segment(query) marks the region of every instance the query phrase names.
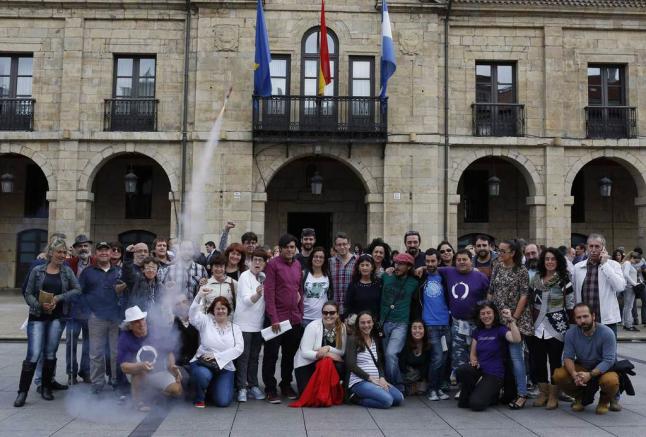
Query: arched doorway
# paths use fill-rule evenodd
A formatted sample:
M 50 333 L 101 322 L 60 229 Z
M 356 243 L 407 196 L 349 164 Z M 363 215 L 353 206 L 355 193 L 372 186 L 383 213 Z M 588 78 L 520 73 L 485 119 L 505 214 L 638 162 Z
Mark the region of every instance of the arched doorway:
M 309 157 L 293 161 L 282 167 L 271 180 L 267 188 L 267 200 L 265 218 L 265 243 L 275 245 L 281 234 L 288 231 L 299 237 L 302 228 L 311 227 L 315 229 L 317 234 L 317 243 L 327 248 L 331 247 L 333 234 L 342 231 L 348 234 L 353 242 L 365 244 L 367 237 L 367 216 L 365 202 L 366 191 L 362 182 L 351 169 L 338 160 L 325 157 Z M 321 194 L 312 194 L 312 178 L 317 174 L 322 177 L 322 187 Z
M 460 202 L 458 206 L 458 235 L 462 242 L 462 237 L 472 234 L 486 234 L 495 238 L 496 242 L 510 238 L 529 238 L 529 208 L 526 201 L 529 191 L 525 178 L 514 164 L 506 160 L 492 157 L 485 157 L 477 160 L 467 167 L 461 176 L 458 185 L 458 193 L 460 197 Z M 498 195 L 491 195 L 489 186 L 492 182 L 491 177 L 499 178 L 499 190 Z
M 0 194 L 0 251 L 3 255 L 0 259 L 0 288 L 11 287 L 19 287 L 22 283 L 28 265 L 42 249 L 47 237 L 49 210 L 46 194 L 49 189 L 47 178 L 40 167 L 32 160 L 24 156 L 16 154 L 2 154 L 0 158 L 0 175 L 10 175 L 11 186 L 4 185 Z M 36 234 L 20 234 L 28 230 L 40 231 Z
M 618 247 L 623 247 L 628 250 L 640 245 L 638 208 L 635 204 L 635 200 L 638 196 L 637 186 L 633 177 L 626 167 L 614 160 L 606 158 L 598 158 L 589 162 L 576 174 L 571 187 L 571 195 L 575 198 L 571 211 L 571 221 L 572 243 L 575 244 L 575 237 L 592 233 L 600 233 L 605 236 L 607 247 L 609 252 Z M 612 183 L 609 192 L 601 190 L 601 181 L 604 177 Z
M 166 237 L 170 235 L 171 213 L 171 204 L 169 200 L 170 182 L 164 170 L 155 160 L 140 154 L 131 153 L 118 155 L 106 162 L 97 172 L 92 185 L 94 200 L 92 207 L 92 216 L 91 235 L 94 241 L 116 241 L 120 235 L 132 230 Z M 126 193 L 125 175 L 129 173 L 136 175 L 136 187 L 134 193 Z

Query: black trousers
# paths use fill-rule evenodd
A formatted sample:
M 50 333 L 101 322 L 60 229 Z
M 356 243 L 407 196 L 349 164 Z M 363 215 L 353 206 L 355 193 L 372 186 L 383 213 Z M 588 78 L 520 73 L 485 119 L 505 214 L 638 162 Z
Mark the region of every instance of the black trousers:
M 490 375 L 486 375 L 479 369 L 475 368 L 470 365 L 466 365 L 457 369 L 457 379 L 461 386 L 461 390 L 458 403 L 458 407 L 463 408 L 470 408 L 474 411 L 483 411 L 489 406 L 497 403 L 500 391 L 503 386 L 503 379 Z
M 533 378 L 535 378 L 534 382 L 539 383 L 544 383 L 551 382 L 553 373 L 556 369 L 562 366 L 562 358 L 564 343 L 555 338 L 547 339 L 543 339 L 532 336 L 527 336 L 526 340 L 530 353 L 531 358 L 530 365 Z M 550 370 L 548 380 L 548 372 L 547 367 L 548 361 Z
M 294 367 L 293 363 L 295 354 L 299 347 L 302 334 L 302 325 L 293 325 L 292 329 L 264 343 L 264 355 L 262 365 L 262 375 L 266 393 L 276 393 L 277 389 L 277 382 L 275 376 L 275 369 L 278 358 L 279 349 L 282 348 L 281 365 L 281 379 L 280 386 L 284 388 L 291 384 Z
M 294 372 L 295 374 L 299 394 L 302 394 L 313 375 L 316 369 L 316 365 L 318 361 L 316 361 L 308 365 L 296 368 Z M 338 375 L 340 379 L 344 379 L 345 371 L 345 365 L 343 362 L 339 362 L 335 361 L 334 364 Z

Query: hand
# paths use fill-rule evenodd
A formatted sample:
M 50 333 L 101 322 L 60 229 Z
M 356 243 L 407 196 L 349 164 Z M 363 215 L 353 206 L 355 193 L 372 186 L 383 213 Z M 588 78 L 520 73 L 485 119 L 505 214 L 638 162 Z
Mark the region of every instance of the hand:
M 470 361 L 470 365 L 475 368 L 479 368 L 479 363 L 477 359 L 471 359 Z
M 153 366 L 152 363 L 146 361 L 144 362 L 139 363 L 139 366 L 140 370 L 147 372 L 153 370 Z
M 208 287 L 204 287 L 199 290 L 198 295 L 202 297 L 203 298 L 207 296 L 208 294 L 212 292 L 212 289 Z
M 414 274 L 416 277 L 421 278 L 424 272 L 426 271 L 426 267 L 422 266 L 415 269 Z
M 47 260 L 47 254 L 43 252 L 41 253 L 39 253 L 36 259 L 43 260 Z
M 384 272 L 388 275 L 392 275 L 394 271 L 394 267 L 388 267 Z
M 586 384 L 589 379 L 589 377 L 587 381 L 585 378 L 585 374 L 588 372 L 576 372 L 574 379 L 575 384 L 578 386 L 586 386 Z
M 275 323 L 271 325 L 272 331 L 273 333 L 277 334 L 281 332 L 281 330 L 280 323 Z
M 182 379 L 181 373 L 179 369 L 176 365 L 172 365 L 174 366 L 169 366 L 169 368 L 168 369 L 171 374 L 175 375 L 175 378 L 177 383 L 181 383 Z
M 225 225 L 225 229 L 229 230 L 233 228 L 235 228 L 236 224 L 232 221 L 227 221 L 227 223 Z
M 337 354 L 332 352 L 328 352 L 326 355 L 326 357 L 328 357 L 337 362 L 343 362 L 343 358 Z
M 601 252 L 600 257 L 600 264 L 604 265 L 609 258 L 609 255 L 605 247 L 604 247 Z
M 390 384 L 382 377 L 380 377 L 378 381 L 378 385 L 385 390 L 389 390 L 388 389 L 390 386 Z
M 127 246 L 126 251 L 129 252 L 134 252 L 134 244 L 130 244 L 132 245 Z
M 501 311 L 501 315 L 503 319 L 507 324 L 512 318 L 511 310 L 507 308 L 506 308 Z
M 117 294 L 121 294 L 127 287 L 127 285 L 126 283 L 122 281 L 118 281 L 115 285 L 114 287 L 115 291 Z
M 200 287 L 201 286 L 204 286 L 208 282 L 207 278 L 201 278 L 198 283 Z
M 262 285 L 259 285 L 256 289 L 256 293 L 259 297 L 262 296 L 263 292 L 263 290 L 264 290 Z
M 50 312 L 51 313 L 56 307 L 56 301 L 52 301 L 51 303 L 43 303 L 43 308 L 46 312 Z

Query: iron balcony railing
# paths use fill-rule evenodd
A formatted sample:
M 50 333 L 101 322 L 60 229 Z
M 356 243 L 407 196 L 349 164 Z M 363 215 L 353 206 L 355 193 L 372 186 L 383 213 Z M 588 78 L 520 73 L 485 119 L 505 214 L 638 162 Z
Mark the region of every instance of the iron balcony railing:
M 473 136 L 509 136 L 516 137 L 525 135 L 524 104 L 482 103 L 472 103 L 472 109 L 473 131 Z
M 157 131 L 157 113 L 159 100 L 151 98 L 113 98 L 111 99 L 105 99 L 104 116 L 104 131 Z
M 0 130 L 7 131 L 33 131 L 34 112 L 35 99 L 29 98 L 0 98 Z
M 253 96 L 253 138 L 260 141 L 301 141 L 309 139 L 318 141 L 347 139 L 356 142 L 385 142 L 387 138 L 387 100 L 382 101 L 379 97 L 321 96 L 277 96 L 265 97 Z
M 589 106 L 585 108 L 586 118 L 586 138 L 634 138 L 638 136 L 637 127 L 637 113 L 635 107 L 621 106 Z

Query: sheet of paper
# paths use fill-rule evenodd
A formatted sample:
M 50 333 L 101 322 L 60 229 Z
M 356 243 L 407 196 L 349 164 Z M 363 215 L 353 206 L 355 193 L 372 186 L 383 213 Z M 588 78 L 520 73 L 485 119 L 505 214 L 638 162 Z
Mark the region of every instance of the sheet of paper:
M 261 330 L 261 334 L 264 340 L 267 341 L 272 339 L 282 334 L 287 331 L 291 330 L 292 328 L 291 324 L 289 320 L 284 321 L 280 322 L 280 332 L 276 333 L 273 332 L 271 326 L 268 327 Z

